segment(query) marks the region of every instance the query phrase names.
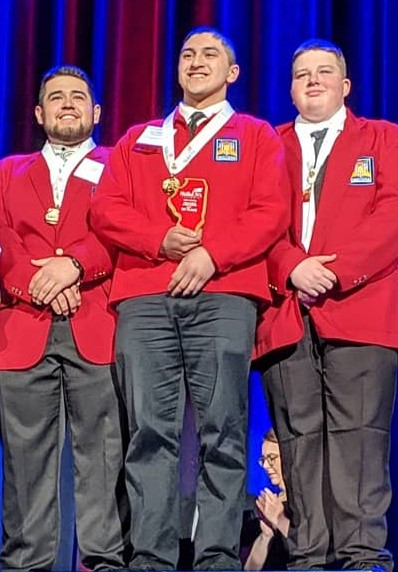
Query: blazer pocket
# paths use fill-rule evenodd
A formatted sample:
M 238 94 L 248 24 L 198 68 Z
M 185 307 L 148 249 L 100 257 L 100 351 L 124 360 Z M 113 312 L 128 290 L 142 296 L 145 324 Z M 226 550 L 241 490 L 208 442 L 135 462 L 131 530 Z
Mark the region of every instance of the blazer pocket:
M 157 146 L 147 145 L 136 143 L 132 148 L 133 153 L 138 153 L 146 155 L 152 155 L 159 154 L 161 148 Z

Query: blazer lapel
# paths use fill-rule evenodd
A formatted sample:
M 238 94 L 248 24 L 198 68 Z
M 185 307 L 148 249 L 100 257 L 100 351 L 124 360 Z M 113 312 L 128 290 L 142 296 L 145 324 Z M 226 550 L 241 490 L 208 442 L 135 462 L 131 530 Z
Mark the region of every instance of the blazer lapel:
M 42 154 L 37 152 L 37 155 L 29 167 L 28 176 L 37 195 L 39 200 L 43 207 L 43 218 L 49 208 L 54 206 L 49 170 Z
M 349 111 L 348 114 L 345 127 L 335 142 L 327 163 L 325 176 L 322 187 L 318 210 L 316 216 L 309 252 L 318 253 L 322 251 L 322 248 L 328 235 L 330 227 L 334 222 L 342 205 L 344 195 L 347 191 L 348 185 L 355 166 L 356 161 L 361 154 L 361 144 L 360 127 L 355 117 Z
M 302 219 L 302 155 L 300 145 L 294 129 L 294 124 L 292 124 L 290 129 L 285 133 L 282 136 L 286 151 L 287 163 L 289 177 L 292 187 L 293 200 L 292 211 L 292 224 L 294 236 L 298 244 L 301 245 Z
M 81 160 L 70 175 L 68 180 L 62 205 L 60 213 L 60 222 L 58 226 L 58 230 L 62 226 L 71 210 L 72 206 L 76 205 L 76 208 L 81 208 L 83 204 L 79 195 L 79 193 L 87 193 L 87 187 L 94 192 L 96 184 L 79 177 L 75 176 L 75 172 L 85 159 L 89 158 L 101 162 L 99 163 L 104 163 L 104 162 L 101 152 L 96 150 L 99 149 L 96 147 Z M 79 200 L 75 200 L 78 198 L 79 196 Z

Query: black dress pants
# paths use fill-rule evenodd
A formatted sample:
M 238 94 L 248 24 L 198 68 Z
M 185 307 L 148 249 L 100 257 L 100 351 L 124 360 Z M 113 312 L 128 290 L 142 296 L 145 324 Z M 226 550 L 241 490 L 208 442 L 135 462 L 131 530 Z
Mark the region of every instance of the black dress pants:
M 395 391 L 397 351 L 383 347 L 322 340 L 318 337 L 309 317 L 305 316 L 305 336 L 298 344 L 268 356 L 259 365 L 263 372 L 264 387 L 268 397 L 272 417 L 280 443 L 284 475 L 292 518 L 288 542 L 291 559 L 289 567 L 293 569 L 323 568 L 330 561 L 343 568 L 369 568 L 377 565 L 392 571 L 392 556 L 385 548 L 387 533 L 385 515 L 391 499 L 391 489 L 389 473 L 390 430 Z
M 223 294 L 202 293 L 192 298 L 174 298 L 164 295 L 142 296 L 122 302 L 118 308 L 119 316 L 116 344 L 118 371 L 128 406 L 131 434 L 126 463 L 128 491 L 132 512 L 132 539 L 134 553 L 130 569 L 175 569 L 178 557 L 179 521 L 179 473 L 180 439 L 186 394 L 188 390 L 194 412 L 200 448 L 198 484 L 196 497 L 200 520 L 196 530 L 194 568 L 199 569 L 241 569 L 239 557 L 239 538 L 245 499 L 247 399 L 247 382 L 256 321 L 256 303 L 243 297 Z

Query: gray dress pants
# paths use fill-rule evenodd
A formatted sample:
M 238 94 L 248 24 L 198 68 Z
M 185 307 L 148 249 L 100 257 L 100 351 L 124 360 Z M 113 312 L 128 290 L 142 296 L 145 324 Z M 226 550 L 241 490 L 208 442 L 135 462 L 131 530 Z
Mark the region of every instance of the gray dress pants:
M 0 372 L 0 423 L 4 457 L 4 491 L 3 514 L 4 542 L 1 554 L 2 569 L 52 569 L 57 553 L 59 538 L 59 471 L 64 432 L 63 399 L 70 428 L 74 470 L 74 483 L 77 536 L 82 563 L 90 569 L 124 568 L 128 538 L 128 504 L 124 482 L 122 433 L 127 427 L 124 405 L 116 387 L 113 367 L 90 364 L 81 358 L 76 351 L 68 320 L 53 321 L 44 358 L 30 370 Z

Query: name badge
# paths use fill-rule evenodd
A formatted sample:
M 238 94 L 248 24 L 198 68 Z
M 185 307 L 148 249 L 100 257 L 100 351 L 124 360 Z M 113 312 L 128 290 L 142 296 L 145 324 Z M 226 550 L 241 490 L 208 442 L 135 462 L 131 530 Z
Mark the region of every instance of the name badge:
M 95 184 L 98 184 L 105 166 L 104 164 L 86 157 L 80 164 L 74 172 L 74 176 L 86 180 Z
M 140 135 L 136 141 L 136 143 L 140 144 L 156 146 L 163 146 L 164 135 L 162 126 L 147 126 L 144 130 Z

